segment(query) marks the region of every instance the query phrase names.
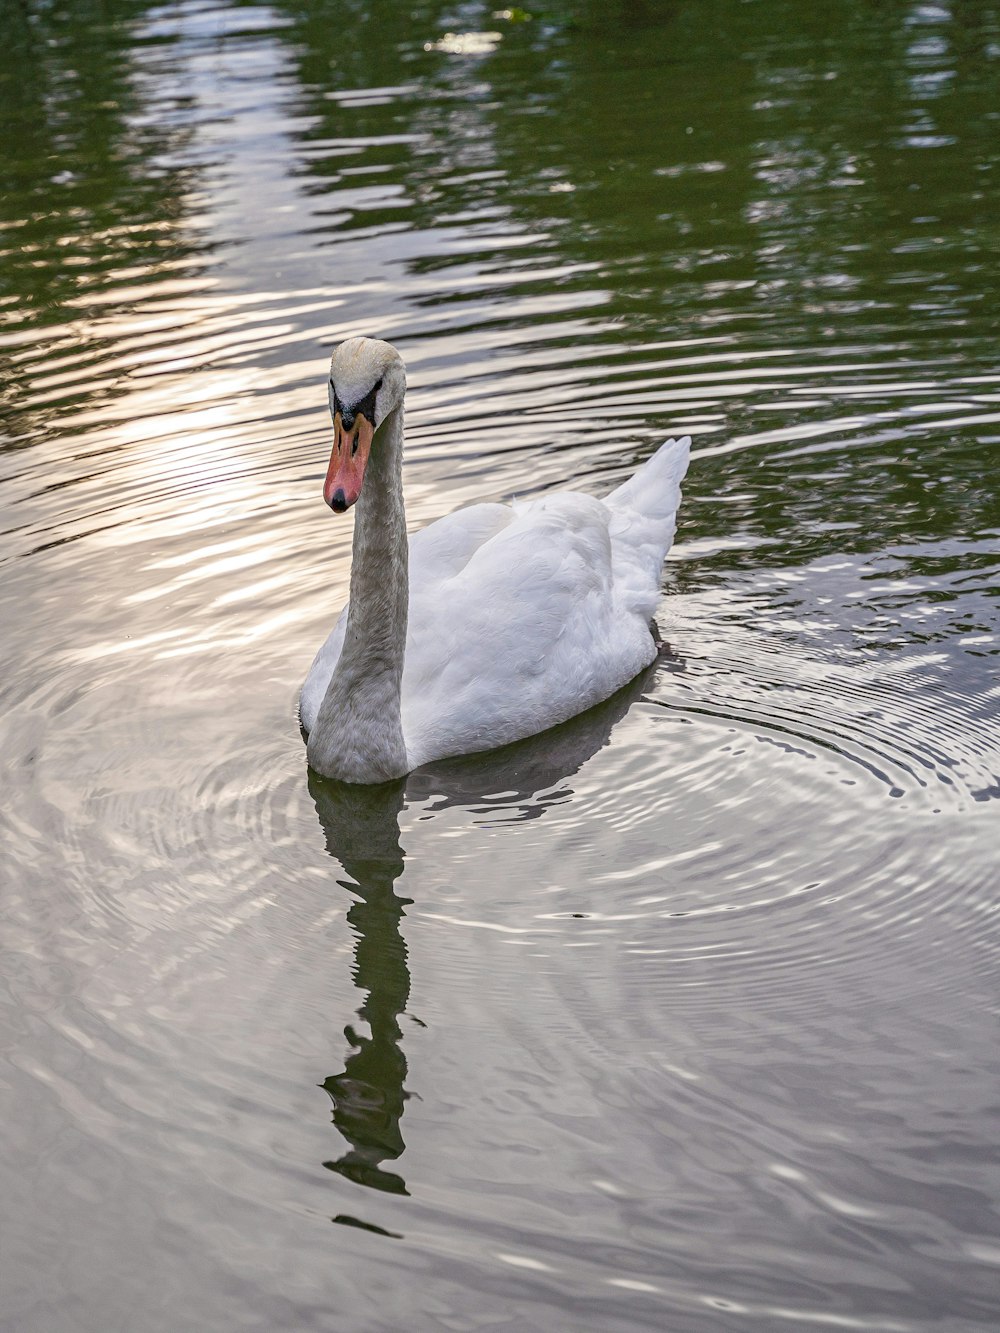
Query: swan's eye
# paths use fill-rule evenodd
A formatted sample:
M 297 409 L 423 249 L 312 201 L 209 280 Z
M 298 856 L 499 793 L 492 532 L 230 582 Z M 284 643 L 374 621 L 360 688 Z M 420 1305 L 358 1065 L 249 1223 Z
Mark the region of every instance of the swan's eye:
M 374 386 L 373 393 L 377 395 L 377 394 L 381 389 L 383 385 L 383 379 L 381 376 Z

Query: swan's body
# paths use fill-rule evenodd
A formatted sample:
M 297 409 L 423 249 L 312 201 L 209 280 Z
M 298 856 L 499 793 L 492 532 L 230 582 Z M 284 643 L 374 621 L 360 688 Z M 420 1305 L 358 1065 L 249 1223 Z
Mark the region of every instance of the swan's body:
M 311 766 L 324 774 L 354 782 L 382 782 L 438 758 L 495 748 L 551 727 L 607 698 L 651 662 L 658 651 L 649 626 L 658 602 L 662 562 L 672 540 L 690 440 L 669 440 L 626 482 L 603 499 L 567 491 L 513 504 L 476 504 L 439 520 L 407 540 L 401 488 L 402 385 L 396 403 L 378 418 L 384 386 L 371 413 L 376 427 L 355 526 L 350 601 L 315 659 L 301 692 L 300 711 Z M 358 339 L 343 345 L 334 356 L 335 422 L 355 418 L 349 406 L 338 414 L 337 404 L 360 402 L 365 390 L 401 362 L 389 345 Z M 327 499 L 337 509 L 353 501 L 337 484 L 354 467 L 344 447 L 339 463 L 336 448 L 327 482 Z M 376 362 L 364 373 L 358 363 Z

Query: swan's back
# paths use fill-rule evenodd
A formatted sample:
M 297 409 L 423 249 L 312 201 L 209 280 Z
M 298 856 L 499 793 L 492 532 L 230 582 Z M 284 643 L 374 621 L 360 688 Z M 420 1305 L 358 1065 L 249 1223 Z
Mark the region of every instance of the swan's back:
M 607 698 L 652 661 L 657 651 L 649 626 L 659 600 L 662 563 L 673 537 L 691 440 L 668 441 L 630 479 L 602 500 L 576 492 L 560 492 L 505 507 L 489 505 L 460 510 L 411 539 L 410 619 L 402 689 L 403 732 L 411 765 L 502 745 L 548 728 Z M 470 533 L 488 534 L 471 552 L 465 538 Z M 438 545 L 446 552 L 462 551 L 462 560 L 437 558 Z M 434 531 L 448 527 L 446 543 Z

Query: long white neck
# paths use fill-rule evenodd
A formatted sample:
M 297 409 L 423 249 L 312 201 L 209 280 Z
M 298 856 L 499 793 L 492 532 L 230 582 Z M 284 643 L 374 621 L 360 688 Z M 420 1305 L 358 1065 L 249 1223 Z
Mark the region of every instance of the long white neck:
M 408 598 L 408 549 L 402 488 L 403 410 L 402 404 L 385 418 L 374 440 L 361 494 L 356 507 L 348 617 L 344 644 L 308 740 L 308 761 L 319 773 L 348 782 L 373 783 L 400 777 L 408 771 L 400 714 L 400 696 L 407 630 Z

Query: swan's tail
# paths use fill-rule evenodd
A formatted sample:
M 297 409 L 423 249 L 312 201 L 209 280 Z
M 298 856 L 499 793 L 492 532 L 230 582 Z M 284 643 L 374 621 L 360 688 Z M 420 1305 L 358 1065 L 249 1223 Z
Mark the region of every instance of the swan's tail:
M 673 539 L 681 496 L 680 485 L 688 467 L 691 438 L 669 439 L 625 482 L 604 498 L 612 512 L 611 534 L 616 584 L 629 607 L 649 618 L 654 615 L 659 595 L 661 568 Z
M 676 439 L 670 438 L 620 486 L 605 497 L 605 502 L 613 509 L 623 511 L 634 510 L 652 519 L 667 519 L 675 517 L 681 499 L 680 484 L 686 473 L 690 456 L 691 436 Z

